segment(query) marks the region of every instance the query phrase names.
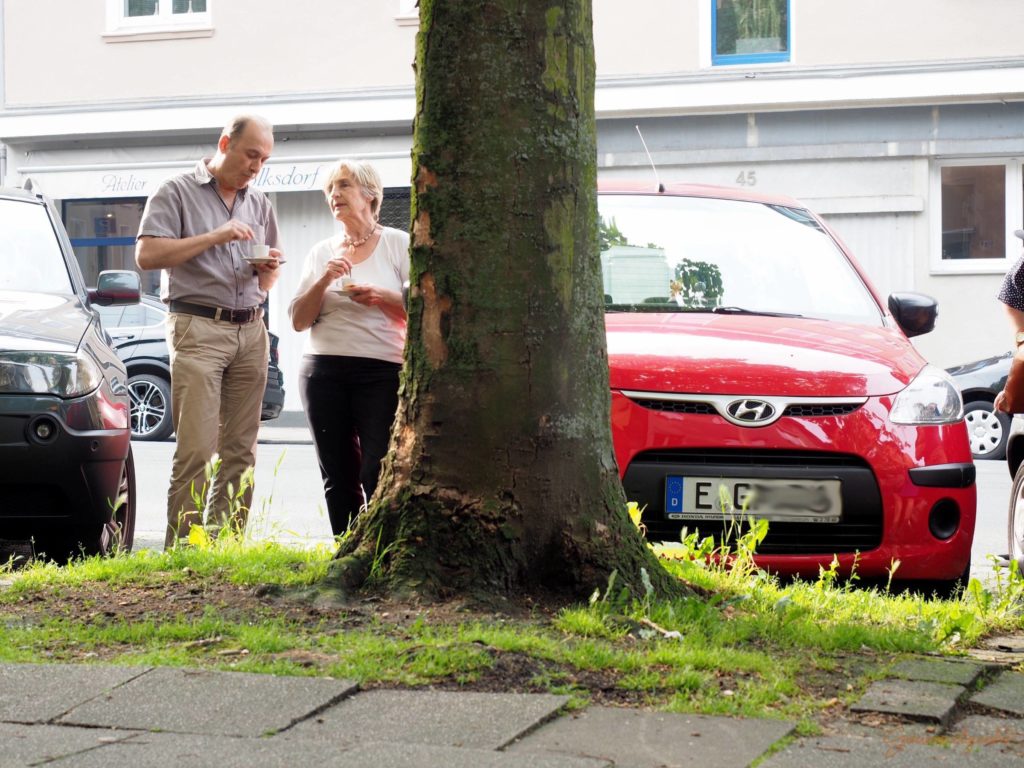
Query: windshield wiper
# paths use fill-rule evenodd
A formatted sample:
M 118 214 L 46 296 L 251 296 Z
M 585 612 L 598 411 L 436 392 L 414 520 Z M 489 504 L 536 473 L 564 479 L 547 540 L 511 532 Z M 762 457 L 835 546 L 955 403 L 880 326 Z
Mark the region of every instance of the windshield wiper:
M 801 318 L 803 315 L 792 313 L 775 312 L 749 309 L 737 306 L 716 306 L 710 310 L 717 314 L 728 314 L 760 316 L 794 318 Z

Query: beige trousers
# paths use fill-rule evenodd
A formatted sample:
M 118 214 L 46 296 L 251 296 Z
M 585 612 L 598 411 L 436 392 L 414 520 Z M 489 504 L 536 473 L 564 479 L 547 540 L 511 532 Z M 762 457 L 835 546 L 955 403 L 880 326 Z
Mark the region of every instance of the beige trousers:
M 260 413 L 268 372 L 269 338 L 261 318 L 247 324 L 237 324 L 180 313 L 170 313 L 167 322 L 167 336 L 171 362 L 173 427 L 177 435 L 168 494 L 168 524 L 164 547 L 171 547 L 178 539 L 186 539 L 192 524 L 206 525 L 209 532 L 215 536 L 226 524 L 244 532 L 252 499 L 252 486 L 239 495 L 241 477 L 247 468 L 254 466 Z M 205 470 L 215 453 L 221 460 L 220 472 L 208 484 Z M 229 497 L 228 484 L 234 489 L 235 497 Z

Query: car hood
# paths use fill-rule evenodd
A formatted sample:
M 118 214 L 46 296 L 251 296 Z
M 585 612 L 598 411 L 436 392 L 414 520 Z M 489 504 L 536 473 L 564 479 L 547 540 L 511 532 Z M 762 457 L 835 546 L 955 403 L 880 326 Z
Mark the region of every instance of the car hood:
M 611 313 L 606 315 L 611 388 L 616 389 L 680 393 L 779 396 L 850 397 L 891 395 L 903 389 L 926 363 L 899 330 L 815 319 L 725 315 L 706 313 L 651 314 Z
M 78 347 L 92 317 L 75 296 L 9 291 L 0 291 L 0 351 L 33 351 L 74 352 Z

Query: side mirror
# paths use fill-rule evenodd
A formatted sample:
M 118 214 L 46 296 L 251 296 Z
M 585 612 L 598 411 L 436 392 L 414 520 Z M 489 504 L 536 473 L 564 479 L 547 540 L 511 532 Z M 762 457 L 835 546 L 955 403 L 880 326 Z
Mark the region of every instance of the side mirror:
M 927 295 L 916 293 L 894 293 L 888 297 L 888 307 L 896 321 L 907 337 L 913 337 L 928 333 L 934 329 L 937 316 L 937 303 L 935 299 Z
M 88 290 L 90 303 L 105 306 L 118 306 L 138 303 L 141 299 L 141 284 L 139 275 L 135 271 L 125 270 L 106 270 L 99 273 L 96 287 Z

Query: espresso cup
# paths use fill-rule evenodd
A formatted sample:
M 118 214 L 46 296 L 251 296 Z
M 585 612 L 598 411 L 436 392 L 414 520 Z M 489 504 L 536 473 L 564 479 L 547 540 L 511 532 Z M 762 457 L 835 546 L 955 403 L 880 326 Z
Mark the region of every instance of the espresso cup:
M 250 248 L 250 258 L 257 259 L 266 259 L 270 257 L 270 246 L 263 244 L 253 244 Z

